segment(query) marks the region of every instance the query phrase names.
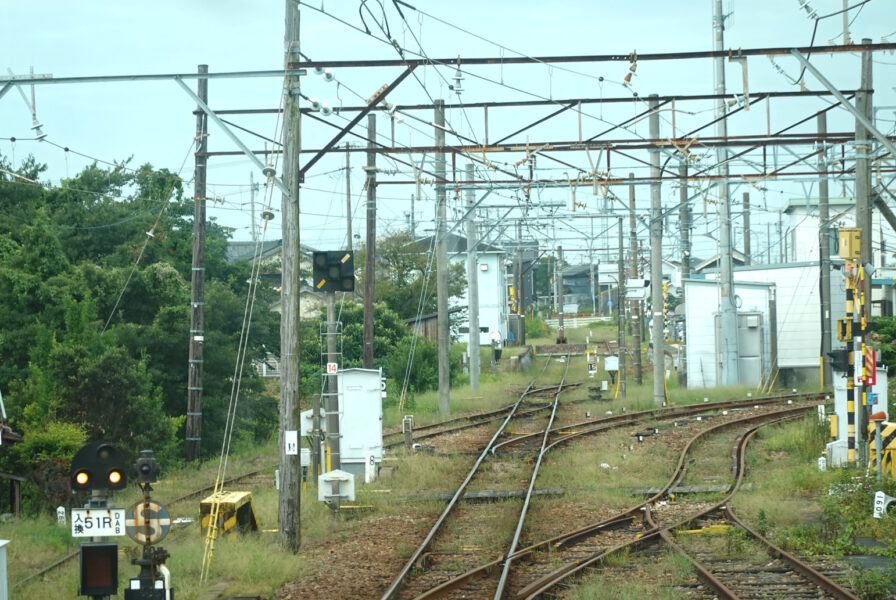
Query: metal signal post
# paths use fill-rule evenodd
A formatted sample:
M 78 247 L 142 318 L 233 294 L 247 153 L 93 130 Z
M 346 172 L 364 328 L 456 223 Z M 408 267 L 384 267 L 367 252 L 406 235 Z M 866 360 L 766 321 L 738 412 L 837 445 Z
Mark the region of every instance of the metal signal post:
M 157 482 L 161 469 L 151 450 L 142 450 L 134 466 L 137 473 L 139 487 L 143 493 L 143 499 L 132 506 L 126 521 L 126 531 L 129 537 L 139 544 L 144 544 L 141 558 L 131 558 L 131 564 L 141 567 L 137 577 L 130 578 L 128 587 L 124 594 L 125 600 L 173 600 L 174 596 L 171 582 L 170 573 L 164 563 L 170 555 L 164 548 L 152 545 L 159 542 L 166 536 L 170 526 L 170 519 L 166 507 L 151 500 L 152 483 Z

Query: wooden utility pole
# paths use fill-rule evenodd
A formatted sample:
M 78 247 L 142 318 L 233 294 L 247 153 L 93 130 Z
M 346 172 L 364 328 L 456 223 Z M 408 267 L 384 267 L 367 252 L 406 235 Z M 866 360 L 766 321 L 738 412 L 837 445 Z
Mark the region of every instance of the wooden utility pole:
M 187 420 L 185 430 L 185 443 L 187 461 L 199 460 L 201 456 L 202 395 L 203 387 L 204 300 L 206 215 L 207 134 L 207 115 L 201 108 L 197 111 L 196 124 L 194 187 L 194 210 L 191 285 L 191 320 L 189 336 Z M 208 79 L 200 78 L 197 82 L 197 93 L 203 103 L 208 104 Z M 198 73 L 208 73 L 208 65 L 198 65 Z
M 475 218 L 475 194 L 471 182 L 466 193 L 467 217 L 466 221 L 467 249 L 468 299 L 469 321 L 469 340 L 468 345 L 471 391 L 479 391 L 479 378 L 481 367 L 481 351 L 479 317 L 478 269 L 477 246 L 478 242 L 477 237 Z M 473 164 L 469 162 L 465 167 L 466 181 L 472 182 L 474 177 Z
M 633 382 L 640 386 L 642 382 L 641 346 L 640 299 L 635 298 L 629 301 L 629 310 L 631 314 L 630 332 L 632 336 L 633 362 Z M 638 259 L 639 261 L 638 242 L 636 228 L 637 224 L 635 215 L 636 207 L 635 187 L 633 181 L 629 183 L 629 231 L 630 253 L 630 277 L 636 280 L 639 276 Z M 630 180 L 634 180 L 634 173 L 629 173 Z
M 653 318 L 650 334 L 653 351 L 653 396 L 655 406 L 664 406 L 666 402 L 665 387 L 665 364 L 664 299 L 662 264 L 662 229 L 663 223 L 661 199 L 661 178 L 659 148 L 653 145 L 648 151 L 652 181 L 650 185 L 651 197 L 650 228 L 651 308 Z M 653 94 L 649 96 L 649 106 L 652 110 L 649 119 L 649 130 L 651 139 L 659 139 L 660 131 L 657 95 Z
M 821 364 L 821 388 L 833 384 L 830 352 L 832 348 L 831 313 L 831 285 L 830 280 L 831 272 L 830 245 L 829 184 L 827 176 L 827 148 L 824 141 L 827 131 L 826 112 L 820 112 L 817 118 L 817 124 L 819 139 L 822 149 L 818 157 L 819 185 L 819 262 L 820 269 L 819 278 L 820 294 L 821 340 L 820 356 Z
M 286 446 L 287 436 L 298 435 L 300 379 L 299 360 L 299 335 L 300 321 L 299 298 L 300 241 L 299 230 L 299 160 L 301 148 L 301 125 L 299 105 L 300 82 L 298 73 L 287 71 L 285 87 L 283 163 L 282 167 L 283 179 L 294 201 L 285 193 L 281 198 L 282 227 L 281 342 L 280 411 L 280 453 L 279 468 L 280 480 L 278 510 L 280 546 L 296 554 L 300 547 L 300 487 L 301 479 L 300 454 L 297 447 L 294 453 L 288 453 Z M 297 4 L 294 0 L 285 1 L 285 63 L 298 61 L 300 57 L 299 32 L 300 19 Z
M 374 310 L 375 282 L 376 220 L 376 125 L 375 114 L 370 113 L 368 117 L 368 135 L 366 175 L 367 195 L 366 220 L 366 240 L 364 301 L 363 308 L 363 340 L 362 363 L 364 368 L 369 369 L 373 368 Z
M 448 262 L 446 244 L 447 229 L 446 224 L 446 163 L 444 150 L 445 140 L 445 123 L 444 100 L 436 98 L 434 109 L 434 141 L 437 148 L 435 159 L 437 224 L 436 233 L 436 272 L 437 286 L 438 372 L 439 376 L 438 403 L 440 414 L 445 415 L 450 414 L 450 334 L 448 308 Z
M 622 217 L 618 217 L 618 249 L 617 296 L 618 324 L 618 358 L 619 396 L 624 398 L 626 393 L 625 364 L 625 312 L 624 308 L 625 304 L 624 256 L 623 241 L 623 221 Z

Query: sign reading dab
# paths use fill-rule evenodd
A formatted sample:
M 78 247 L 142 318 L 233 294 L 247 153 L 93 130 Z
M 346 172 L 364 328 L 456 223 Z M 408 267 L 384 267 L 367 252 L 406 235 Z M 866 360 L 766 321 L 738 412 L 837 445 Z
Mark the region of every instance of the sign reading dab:
M 71 487 L 73 491 L 112 490 L 126 489 L 127 479 L 125 467 L 126 463 L 124 454 L 117 448 L 105 442 L 92 442 L 84 446 L 76 453 L 72 460 L 70 469 Z

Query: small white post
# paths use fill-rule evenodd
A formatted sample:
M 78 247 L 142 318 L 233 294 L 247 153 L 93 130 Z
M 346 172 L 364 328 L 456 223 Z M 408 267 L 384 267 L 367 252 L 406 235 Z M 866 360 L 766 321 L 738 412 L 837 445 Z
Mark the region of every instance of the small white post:
M 373 482 L 376 478 L 376 466 L 375 457 L 373 452 L 368 451 L 366 454 L 365 467 L 365 483 L 369 484 Z

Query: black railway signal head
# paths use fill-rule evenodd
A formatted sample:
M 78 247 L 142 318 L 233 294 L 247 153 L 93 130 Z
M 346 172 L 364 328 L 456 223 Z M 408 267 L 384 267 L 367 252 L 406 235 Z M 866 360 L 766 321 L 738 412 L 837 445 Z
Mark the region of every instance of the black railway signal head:
M 72 459 L 70 473 L 72 491 L 113 490 L 120 490 L 125 488 L 127 484 L 127 478 L 125 468 L 126 462 L 124 454 L 116 447 L 105 442 L 93 442 L 82 447 Z
M 346 251 L 315 251 L 312 255 L 312 274 L 314 287 L 320 291 L 327 292 L 353 292 L 355 282 L 353 260 L 353 253 Z
M 155 483 L 158 479 L 161 469 L 160 465 L 157 460 L 153 457 L 153 450 L 141 450 L 140 456 L 136 461 L 135 466 L 139 483 L 144 484 Z

